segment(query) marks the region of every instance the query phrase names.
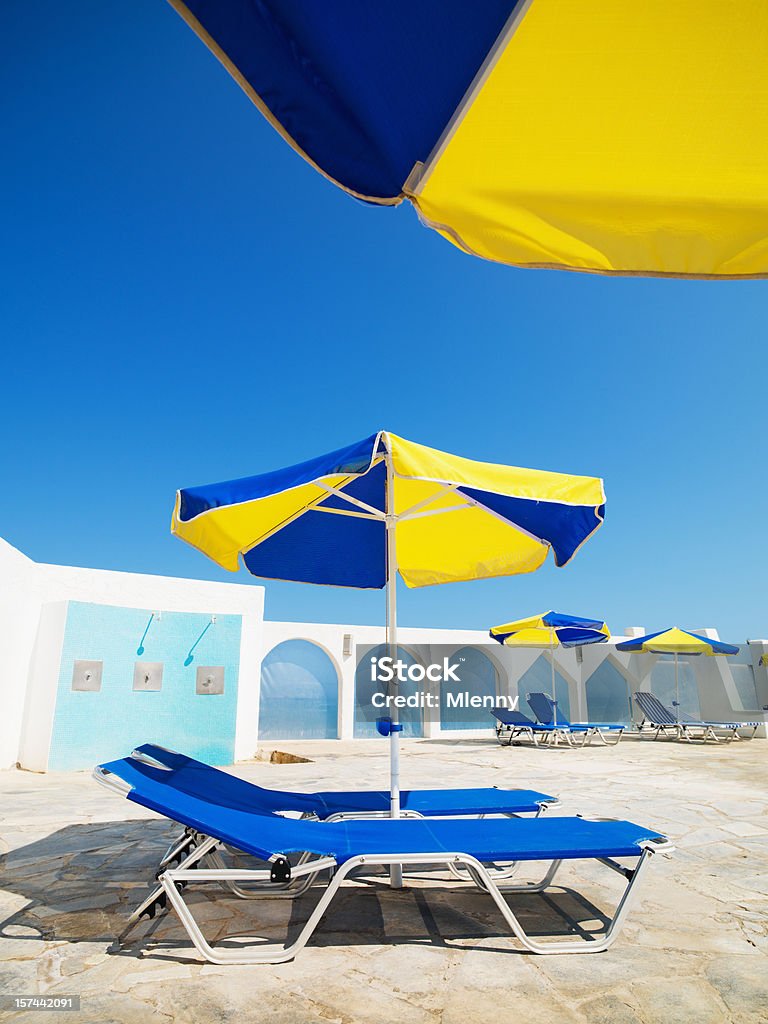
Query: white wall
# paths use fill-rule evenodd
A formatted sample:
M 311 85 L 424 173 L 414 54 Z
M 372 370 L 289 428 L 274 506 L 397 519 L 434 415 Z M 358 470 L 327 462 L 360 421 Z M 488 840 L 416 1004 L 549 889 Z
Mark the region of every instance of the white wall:
M 49 616 L 43 614 L 43 607 L 69 601 L 75 601 L 172 611 L 242 615 L 243 627 L 239 676 L 238 721 L 249 722 L 254 706 L 258 707 L 258 686 L 265 589 L 260 585 L 223 583 L 35 563 L 0 538 L 0 619 L 2 623 L 3 673 L 0 684 L 0 769 L 16 765 L 24 749 L 38 767 L 40 762 L 35 741 L 22 741 L 22 732 L 35 729 L 34 719 L 25 717 L 25 705 L 41 713 L 40 692 L 45 692 L 53 667 L 59 675 Z M 236 757 L 250 756 L 249 739 L 244 746 L 239 727 L 236 736 Z
M 341 739 L 352 739 L 354 734 L 354 702 L 356 662 L 354 645 L 377 645 L 385 642 L 384 627 L 355 625 L 264 621 L 262 658 L 281 642 L 292 639 L 303 639 L 315 643 L 326 652 L 335 666 L 340 679 L 339 722 L 339 735 Z M 420 661 L 430 660 L 429 646 L 440 645 L 457 650 L 463 646 L 487 644 L 489 657 L 499 666 L 512 661 L 511 652 L 489 642 L 488 631 L 398 627 L 398 645 L 407 649 Z M 258 745 L 258 722 L 256 718 L 249 738 L 254 750 Z M 344 638 L 347 634 L 352 636 L 352 653 L 346 658 L 343 654 Z M 425 723 L 425 736 L 437 735 L 439 730 L 430 728 L 430 723 Z M 540 652 L 534 651 L 531 658 L 531 664 Z M 473 734 L 465 731 L 460 734 L 467 737 Z
M 376 645 L 385 642 L 384 627 L 296 622 L 269 622 L 264 623 L 260 661 L 277 645 L 285 640 L 302 639 L 315 643 L 327 653 L 336 668 L 339 679 L 339 735 L 342 740 L 354 737 L 355 645 Z M 463 647 L 480 645 L 496 668 L 500 692 L 514 692 L 520 679 L 540 656 L 551 657 L 550 652 L 538 649 L 504 648 L 490 641 L 486 631 L 398 627 L 398 643 L 423 664 L 438 657 L 430 648 L 440 644 L 442 653 L 451 654 Z M 628 636 L 614 635 L 607 643 L 591 645 L 578 650 L 558 648 L 554 655 L 556 670 L 568 684 L 572 721 L 587 720 L 586 682 L 607 657 L 626 680 L 631 694 L 638 690 L 651 690 L 650 675 L 659 657 L 652 654 L 624 654 L 615 649 Z M 698 682 L 702 716 L 716 720 L 735 721 L 766 718 L 763 713 L 741 712 L 725 658 L 700 658 L 693 660 Z M 755 644 L 753 660 L 759 708 L 768 703 L 768 669 L 760 664 L 760 657 L 766 645 Z M 438 722 L 424 721 L 425 738 L 441 736 L 462 738 L 489 735 L 489 730 L 442 731 Z M 243 749 L 257 750 L 258 746 L 258 718 L 255 714 L 246 727 L 242 727 Z M 343 657 L 344 637 L 351 635 L 351 655 Z M 714 639 L 719 638 L 715 628 L 695 630 Z M 521 694 L 521 712 L 530 713 Z M 635 627 L 632 635 L 641 635 L 639 627 Z M 758 735 L 765 736 L 767 731 L 762 727 Z
M 30 661 L 18 750 L 18 762 L 28 770 L 44 772 L 47 768 L 55 715 L 59 673 L 67 619 L 68 601 L 48 602 L 41 607 L 35 641 Z
M 2 653 L 2 674 L 0 678 L 0 768 L 12 767 L 18 760 L 23 711 L 32 654 L 34 648 L 43 598 L 36 564 L 0 538 L 0 637 Z
M 0 769 L 19 763 L 34 769 L 45 769 L 46 734 L 50 737 L 67 601 L 78 601 L 158 610 L 242 615 L 243 623 L 240 657 L 235 759 L 251 758 L 258 748 L 259 690 L 262 658 L 282 640 L 307 639 L 323 648 L 334 663 L 339 677 L 339 736 L 346 740 L 354 736 L 355 645 L 374 645 L 385 642 L 383 626 L 264 621 L 265 587 L 252 584 L 220 583 L 35 563 L 0 538 L 0 637 L 3 655 L 0 682 Z M 514 690 L 518 681 L 541 654 L 540 650 L 512 650 L 492 643 L 484 630 L 453 630 L 400 627 L 397 641 L 423 663 L 432 660 L 431 647 L 439 644 L 447 654 L 469 645 L 481 645 L 496 668 L 500 692 Z M 631 691 L 648 688 L 655 655 L 619 655 L 614 646 L 625 637 L 615 636 L 608 643 L 584 648 L 579 652 L 560 649 L 554 654 L 557 671 L 568 682 L 572 720 L 587 718 L 585 683 L 605 657 L 609 657 L 627 680 Z M 698 676 L 702 715 L 736 721 L 756 715 L 736 715 L 733 688 L 724 659 L 697 659 L 711 663 Z M 768 651 L 768 641 L 754 646 L 753 664 L 760 708 L 768 702 L 768 669 L 760 663 L 760 655 Z M 435 722 L 426 722 L 425 736 L 451 736 Z M 351 654 L 343 656 L 344 636 L 351 635 Z M 465 731 L 454 734 L 463 738 L 488 734 L 486 730 L 476 733 Z M 717 638 L 716 630 L 699 630 Z

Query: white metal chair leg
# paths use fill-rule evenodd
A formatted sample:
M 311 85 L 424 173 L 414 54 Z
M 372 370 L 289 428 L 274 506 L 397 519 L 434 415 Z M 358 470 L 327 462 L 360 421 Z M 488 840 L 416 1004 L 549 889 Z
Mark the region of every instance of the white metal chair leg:
M 562 860 L 555 860 L 550 865 L 546 873 L 540 881 L 519 884 L 507 885 L 506 884 L 498 885 L 499 890 L 504 893 L 512 893 L 539 892 L 543 891 L 551 885 L 558 871 L 562 864 Z
M 166 908 L 167 902 L 164 896 L 164 886 L 159 881 L 130 916 L 125 926 L 114 942 L 119 947 L 144 914 L 154 918 L 159 908 L 161 914 Z M 200 837 L 194 833 L 190 833 L 189 838 L 190 842 L 197 839 L 198 843 L 195 847 L 179 865 L 179 869 L 185 868 L 188 870 L 213 850 L 218 841 L 209 837 Z M 166 854 L 161 862 L 166 864 L 173 859 Z M 173 849 L 173 843 L 169 850 Z
M 543 878 L 537 882 L 528 882 L 517 884 L 507 884 L 506 879 L 512 877 L 519 869 L 522 862 L 515 862 L 508 871 L 493 872 L 492 876 L 499 890 L 504 893 L 537 893 L 545 890 L 550 885 L 563 861 L 553 861 Z M 463 867 L 451 866 L 452 872 L 461 879 L 465 879 L 464 871 L 471 878 L 477 888 L 489 892 L 482 877 L 477 874 L 471 867 Z M 488 865 L 484 865 L 487 872 Z
M 529 951 L 539 954 L 584 953 L 600 952 L 608 948 L 616 938 L 626 915 L 632 894 L 645 864 L 656 847 L 649 844 L 644 846 L 636 867 L 632 870 L 624 868 L 616 862 L 600 858 L 603 862 L 627 878 L 628 883 L 609 926 L 601 938 L 593 939 L 535 941 L 526 933 L 488 869 L 473 857 L 459 853 L 444 854 L 440 857 L 433 854 L 393 854 L 352 858 L 336 870 L 327 888 L 295 941 L 288 946 L 262 945 L 258 948 L 226 949 L 212 947 L 204 938 L 177 884 L 186 881 L 248 881 L 254 874 L 245 870 L 199 869 L 192 871 L 178 869 L 166 871 L 160 879 L 168 898 L 197 951 L 210 962 L 218 964 L 237 963 L 241 964 L 280 963 L 291 959 L 307 943 L 345 878 L 362 865 L 387 867 L 393 863 L 415 866 L 437 863 L 463 865 L 494 901 L 511 931 Z M 333 866 L 332 858 L 320 858 L 297 869 L 303 874 L 317 874 Z M 541 881 L 534 884 L 539 892 L 550 883 L 561 863 L 554 861 Z M 534 891 L 531 886 L 519 887 L 518 891 Z
M 268 948 L 228 949 L 214 948 L 207 942 L 177 886 L 178 881 L 231 880 L 248 880 L 252 872 L 233 870 L 229 871 L 200 869 L 199 874 L 175 870 L 164 873 L 160 879 L 169 900 L 196 949 L 208 961 L 215 964 L 238 964 L 281 963 L 292 959 L 298 951 L 305 946 L 346 876 L 358 865 L 353 861 L 349 861 L 337 870 L 296 940 L 288 946 L 277 947 L 270 943 Z M 321 872 L 335 866 L 335 862 L 330 858 L 321 858 L 304 866 L 309 869 L 306 873 L 315 877 Z
M 623 735 L 624 730 L 619 731 L 616 739 L 614 742 L 610 742 L 599 728 L 595 730 L 597 736 L 604 745 L 609 746 L 615 746 L 620 742 Z
M 601 952 L 610 947 L 618 935 L 628 910 L 632 893 L 650 852 L 646 848 L 641 856 L 639 861 L 630 878 L 612 919 L 602 938 L 593 940 L 547 940 L 543 942 L 532 939 L 526 932 L 504 898 L 503 894 L 479 864 L 481 876 L 485 874 L 486 887 L 512 932 L 528 950 L 537 954 L 594 953 Z

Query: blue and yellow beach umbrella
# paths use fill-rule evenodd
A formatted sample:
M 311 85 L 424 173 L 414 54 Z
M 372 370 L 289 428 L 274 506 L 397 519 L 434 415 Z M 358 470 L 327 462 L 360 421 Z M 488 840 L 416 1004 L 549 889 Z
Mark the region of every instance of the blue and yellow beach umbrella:
M 489 632 L 490 637 L 505 646 L 516 647 L 552 647 L 563 646 L 567 648 L 583 646 L 588 644 L 606 642 L 610 637 L 610 632 L 605 622 L 552 611 L 543 614 L 518 620 L 491 628 Z
M 178 492 L 171 531 L 225 568 L 236 572 L 241 562 L 254 576 L 355 588 L 383 588 L 393 577 L 395 567 L 408 587 L 413 587 L 532 572 L 542 565 L 551 549 L 557 566 L 565 565 L 603 521 L 605 500 L 602 479 L 471 461 L 381 431 L 357 443 L 284 470 Z
M 604 521 L 605 499 L 602 479 L 472 461 L 409 441 L 382 430 L 361 441 L 290 468 L 223 483 L 179 490 L 176 499 L 171 531 L 227 569 L 237 571 L 241 561 L 254 576 L 358 588 L 387 588 L 387 642 L 397 651 L 396 573 L 411 587 L 532 572 L 542 565 L 551 549 L 556 565 L 564 566 Z M 399 727 L 395 717 L 390 734 L 392 815 L 399 816 Z
M 554 651 L 559 645 L 568 648 L 606 642 L 610 637 L 610 631 L 604 621 L 585 618 L 552 611 L 543 614 L 518 620 L 491 628 L 489 634 L 491 638 L 508 647 L 550 648 L 551 683 L 552 697 L 554 708 L 554 724 L 557 725 L 557 705 Z
M 350 194 L 371 203 L 392 205 L 410 199 L 423 221 L 465 252 L 507 264 L 611 273 L 717 277 L 765 276 L 768 268 L 768 6 L 763 0 L 442 0 L 372 2 L 299 0 L 170 0 L 174 6 L 218 58 L 277 131 L 315 168 Z
M 674 654 L 674 673 L 676 698 L 675 702 L 676 716 L 679 723 L 680 717 L 679 671 L 678 655 L 728 656 L 738 654 L 739 650 L 737 646 L 718 641 L 677 627 L 672 628 L 623 641 L 615 646 L 617 651 L 628 653 L 641 653 Z
M 672 627 L 665 630 L 630 639 L 617 644 L 617 650 L 624 652 L 639 652 L 715 656 L 738 654 L 738 647 L 676 627 Z

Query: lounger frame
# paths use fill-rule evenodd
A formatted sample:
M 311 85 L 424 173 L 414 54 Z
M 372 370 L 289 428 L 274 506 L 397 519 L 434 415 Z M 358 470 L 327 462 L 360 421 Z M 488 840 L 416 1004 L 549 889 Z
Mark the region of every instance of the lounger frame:
M 543 723 L 530 702 L 531 693 L 527 694 L 526 698 L 534 714 L 543 725 L 551 724 L 553 729 L 553 744 L 557 745 L 560 738 L 564 739 L 568 745 L 581 747 L 591 744 L 593 738 L 598 738 L 603 745 L 610 746 L 618 745 L 627 727 L 608 729 L 604 723 L 580 723 L 561 718 L 561 722 L 557 722 L 557 711 L 559 703 L 552 695 L 543 691 L 539 691 L 549 702 L 552 707 L 553 723 Z M 604 731 L 610 734 L 617 734 L 616 739 L 612 742 L 605 737 Z M 580 744 L 574 742 L 578 735 L 582 737 Z
M 741 740 L 739 729 L 753 729 L 749 739 L 753 739 L 761 723 L 752 721 L 739 723 L 733 722 L 714 722 L 704 721 L 680 711 L 677 717 L 653 694 L 648 694 L 669 717 L 670 721 L 657 721 L 643 706 L 637 694 L 645 696 L 647 691 L 639 691 L 634 694 L 635 702 L 643 717 L 637 727 L 638 734 L 653 732 L 653 740 L 658 739 L 660 735 L 666 736 L 669 731 L 677 738 L 692 742 L 697 739 L 706 742 L 709 738 L 715 742 Z M 730 734 L 725 736 L 717 736 L 717 730 Z
M 539 739 L 544 744 L 548 743 L 549 739 L 555 731 L 555 729 L 539 728 L 521 723 L 506 723 L 496 720 L 495 730 L 497 740 L 501 746 L 511 746 L 519 736 L 523 736 L 531 740 L 535 746 L 539 746 Z M 505 734 L 508 729 L 508 738 Z
M 543 745 L 557 745 L 562 738 L 569 746 L 583 746 L 590 738 L 591 729 L 580 729 L 575 730 L 569 725 L 555 725 L 551 723 L 542 723 L 538 721 L 520 722 L 504 722 L 497 718 L 495 728 L 497 741 L 503 746 L 511 746 L 520 735 L 528 736 L 537 747 L 540 739 Z M 574 734 L 582 736 L 582 742 L 574 745 L 573 738 Z
M 474 884 L 492 898 L 510 931 L 530 953 L 543 954 L 597 953 L 608 949 L 618 936 L 638 881 L 650 857 L 659 850 L 672 851 L 673 845 L 664 837 L 638 843 L 639 852 L 635 867 L 627 867 L 612 858 L 592 858 L 622 875 L 628 882 L 605 932 L 596 939 L 537 940 L 528 935 L 503 895 L 545 891 L 551 884 L 563 861 L 551 860 L 542 879 L 530 884 L 498 883 L 489 867 L 465 852 L 395 853 L 355 856 L 339 865 L 333 857 L 302 854 L 297 864 L 289 869 L 286 857 L 272 856 L 266 869 L 227 868 L 219 853 L 226 846 L 218 839 L 185 827 L 182 836 L 172 843 L 161 862 L 156 885 L 131 916 L 117 943 L 121 942 L 143 914 L 154 918 L 156 911 L 172 907 L 195 948 L 204 959 L 213 964 L 276 964 L 291 960 L 307 944 L 346 878 L 364 868 L 387 868 L 397 864 L 409 868 L 447 868 L 460 878 L 465 870 Z M 259 941 L 257 946 L 232 949 L 212 946 L 207 942 L 182 894 L 188 883 L 218 882 L 240 899 L 278 898 L 295 899 L 307 891 L 325 871 L 331 879 L 297 938 L 287 946 Z M 124 796 L 131 787 L 98 767 L 93 775 L 103 785 Z

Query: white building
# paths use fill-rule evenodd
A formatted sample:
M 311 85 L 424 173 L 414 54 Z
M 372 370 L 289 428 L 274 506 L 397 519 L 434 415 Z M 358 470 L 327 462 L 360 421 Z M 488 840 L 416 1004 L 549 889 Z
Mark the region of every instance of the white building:
M 140 742 L 152 740 L 219 764 L 244 759 L 279 740 L 309 738 L 366 739 L 377 736 L 369 701 L 370 683 L 356 670 L 362 646 L 373 648 L 385 641 L 382 626 L 277 622 L 264 619 L 264 587 L 39 564 L 0 539 L 0 607 L 4 653 L 0 683 L 0 769 L 18 765 L 36 771 L 88 768 L 100 761 L 122 756 Z M 633 690 L 651 690 L 668 702 L 672 692 L 672 665 L 656 655 L 624 655 L 615 650 L 618 637 L 605 644 L 555 652 L 556 694 L 562 714 L 573 720 L 630 720 Z M 461 688 L 477 696 L 518 697 L 520 709 L 527 713 L 526 694 L 534 690 L 552 691 L 550 651 L 505 649 L 491 642 L 484 631 L 399 628 L 402 659 L 424 665 L 447 658 L 460 666 Z M 768 703 L 768 640 L 743 645 L 737 657 L 681 659 L 681 703 L 686 710 L 710 719 L 734 721 L 765 720 Z M 436 709 L 426 715 L 420 710 L 405 712 L 406 734 L 449 737 L 491 736 L 491 716 L 484 707 L 466 713 L 448 709 L 447 693 L 457 684 L 432 684 Z M 715 629 L 700 630 L 717 639 Z

